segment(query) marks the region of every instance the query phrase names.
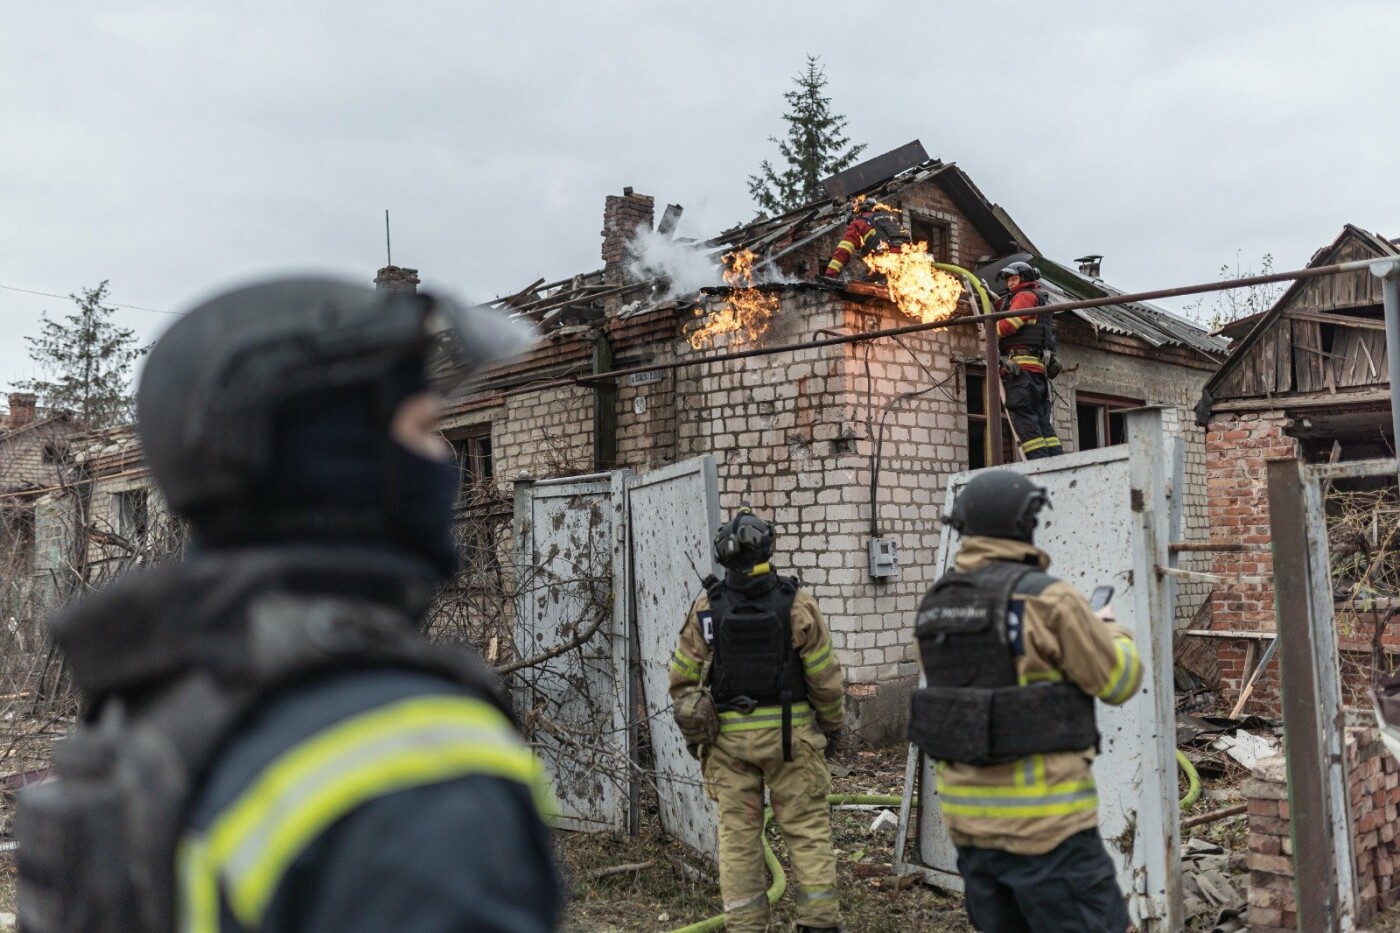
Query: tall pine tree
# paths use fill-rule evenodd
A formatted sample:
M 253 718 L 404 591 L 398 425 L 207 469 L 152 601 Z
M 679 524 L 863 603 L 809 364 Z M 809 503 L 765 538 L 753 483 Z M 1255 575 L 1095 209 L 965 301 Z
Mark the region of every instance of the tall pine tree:
M 50 410 L 67 410 L 85 428 L 103 428 L 130 422 L 132 416 L 133 402 L 130 385 L 133 364 L 146 350 L 138 346 L 134 331 L 117 326 L 111 319 L 116 309 L 105 305 L 108 282 L 104 280 L 95 289 L 82 289 L 82 295 L 69 295 L 78 309 L 60 321 L 51 320 L 45 313 L 40 336 L 26 338 L 30 357 L 49 378 L 29 380 L 17 384 L 18 388 L 38 394 L 41 405 Z
M 805 72 L 793 79 L 796 89 L 783 94 L 790 110 L 782 117 L 789 125 L 785 141 L 770 136 L 770 141 L 776 143 L 786 167 L 781 171 L 776 170 L 770 161 L 764 159 L 758 174 L 749 176 L 749 189 L 761 214 L 779 214 L 827 196 L 819 181 L 851 166 L 865 148 L 865 144 L 851 146 L 849 138 L 843 135 L 847 122 L 845 116 L 831 112 L 831 99 L 824 95 L 827 79 L 817 57 L 808 55 Z

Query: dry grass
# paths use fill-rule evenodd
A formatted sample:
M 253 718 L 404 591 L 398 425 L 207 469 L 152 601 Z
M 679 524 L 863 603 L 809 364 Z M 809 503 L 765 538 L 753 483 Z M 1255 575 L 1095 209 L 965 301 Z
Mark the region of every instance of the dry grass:
M 624 835 L 563 833 L 559 849 L 571 882 L 567 931 L 652 931 L 676 928 L 719 913 L 722 905 L 711 865 L 703 869 L 708 878 L 696 877 L 696 859 L 678 842 L 662 835 L 653 818 L 644 817 L 643 833 L 636 839 Z M 834 810 L 833 831 L 843 909 L 848 929 L 865 933 L 901 933 L 913 930 L 947 933 L 970 931 L 960 899 L 891 875 L 895 834 L 888 832 L 873 837 L 868 829 L 876 813 L 865 810 Z M 839 760 L 851 773 L 834 779 L 835 792 L 898 794 L 904 777 L 904 748 L 860 753 Z M 790 890 L 774 909 L 771 929 L 790 930 L 794 917 Z M 582 875 L 608 866 L 651 861 L 650 868 L 592 880 Z M 770 827 L 770 840 L 786 871 L 789 865 L 778 829 Z

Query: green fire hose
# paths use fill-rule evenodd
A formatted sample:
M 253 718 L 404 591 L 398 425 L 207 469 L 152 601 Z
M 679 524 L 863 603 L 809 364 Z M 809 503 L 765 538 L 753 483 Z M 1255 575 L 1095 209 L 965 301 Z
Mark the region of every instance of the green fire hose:
M 762 838 L 764 860 L 773 881 L 766 892 L 769 905 L 776 903 L 785 893 L 787 882 L 785 874 L 767 838 L 766 830 L 772 818 L 771 808 L 765 808 Z M 827 803 L 834 805 L 877 805 L 890 806 L 902 804 L 902 797 L 893 795 L 865 794 L 833 794 L 827 796 Z M 1178 748 L 1175 759 L 1189 781 L 1186 795 L 1180 799 L 1179 804 L 1182 809 L 1189 808 L 1199 799 L 1202 789 L 1198 773 L 1187 757 Z M 713 933 L 724 928 L 724 915 L 720 914 L 674 930 L 669 933 Z M 917 807 L 918 800 L 916 796 L 911 804 Z
M 766 894 L 770 905 L 776 903 L 785 893 L 787 883 L 785 874 L 767 838 L 766 831 L 772 817 L 772 807 L 765 807 L 762 838 L 764 860 L 773 880 Z M 839 805 L 851 804 L 889 806 L 902 804 L 902 797 L 895 795 L 863 794 L 831 794 L 826 797 L 828 804 Z M 710 933 L 724 929 L 724 914 L 717 915 L 671 931 L 669 933 Z

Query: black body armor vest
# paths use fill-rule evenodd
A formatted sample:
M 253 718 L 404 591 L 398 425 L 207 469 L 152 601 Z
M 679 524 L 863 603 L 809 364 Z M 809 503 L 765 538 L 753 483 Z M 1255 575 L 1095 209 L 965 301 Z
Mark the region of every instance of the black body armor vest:
M 873 251 L 883 243 L 888 245 L 891 249 L 908 244 L 911 240 L 909 233 L 905 230 L 901 222 L 891 213 L 884 211 L 875 211 L 868 217 L 868 221 L 875 230 L 875 234 L 867 242 L 865 246 L 866 251 Z
M 753 578 L 730 570 L 723 582 L 715 581 L 706 586 L 713 619 L 711 691 L 718 710 L 746 712 L 763 705 L 782 705 L 782 744 L 785 761 L 791 761 L 791 706 L 807 698 L 807 685 L 801 658 L 792 645 L 791 610 L 800 585 L 797 580 L 770 573 Z
M 83 719 L 54 752 L 54 780 L 23 792 L 18 809 L 20 927 L 27 933 L 169 933 L 175 929 L 177 847 L 193 800 L 223 747 L 249 717 L 283 692 L 336 672 L 395 668 L 425 671 L 469 688 L 502 708 L 494 675 L 470 653 L 428 644 L 415 625 L 434 588 L 413 562 L 363 551 L 299 549 L 211 557 L 134 574 L 64 613 L 52 625 L 87 705 Z
M 781 703 L 786 692 L 792 702 L 807 699 L 806 681 L 799 655 L 792 647 L 791 611 L 798 589 L 797 580 L 770 574 L 742 582 L 750 584 L 741 589 L 720 580 L 707 588 L 714 633 L 711 691 L 715 701 L 721 708 L 744 696 L 761 706 Z
M 1035 316 L 1035 322 L 1024 325 L 1015 332 L 999 339 L 999 348 L 1003 354 L 1013 350 L 1024 349 L 1043 351 L 1053 351 L 1056 347 L 1053 314 L 1040 313 Z M 1037 308 L 1048 303 L 1047 295 L 1041 288 L 1032 286 L 1031 291 L 1036 298 Z M 1013 296 L 1009 295 L 1007 301 L 1008 310 Z
M 1098 744 L 1093 698 L 1071 683 L 1019 684 L 1013 643 L 1023 620 L 1010 618 L 1013 593 L 1038 594 L 1055 579 L 1024 564 L 994 561 L 972 572 L 950 571 L 933 585 L 920 603 L 915 629 L 928 686 L 916 691 L 912 703 L 909 737 L 928 757 L 982 766 L 1013 761 L 1031 754 L 1081 750 Z

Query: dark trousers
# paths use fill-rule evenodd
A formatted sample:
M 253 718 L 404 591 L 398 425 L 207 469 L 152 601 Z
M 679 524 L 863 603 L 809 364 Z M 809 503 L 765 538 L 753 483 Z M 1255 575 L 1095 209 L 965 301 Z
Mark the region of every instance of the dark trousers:
M 1057 455 L 1063 452 L 1053 425 L 1053 404 L 1050 393 L 1049 381 L 1045 374 L 1023 371 L 1015 375 L 1003 376 L 1004 401 L 1009 417 L 1026 459 L 1035 459 Z
M 958 847 L 958 868 L 965 885 L 965 904 L 971 922 L 980 933 L 1125 933 L 1131 922 L 1116 881 L 1115 870 L 1096 828 L 1071 835 L 1047 854 L 1031 856 L 975 847 Z

